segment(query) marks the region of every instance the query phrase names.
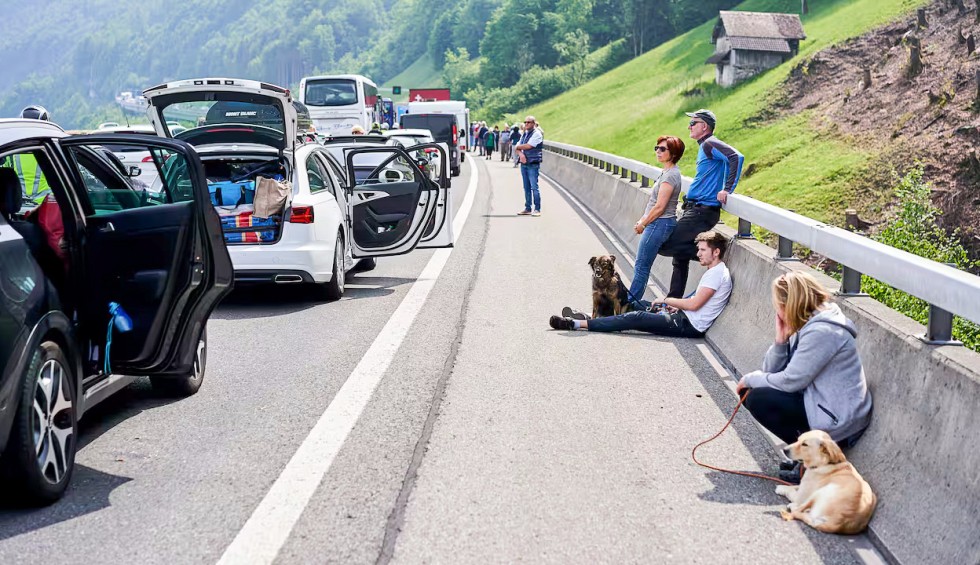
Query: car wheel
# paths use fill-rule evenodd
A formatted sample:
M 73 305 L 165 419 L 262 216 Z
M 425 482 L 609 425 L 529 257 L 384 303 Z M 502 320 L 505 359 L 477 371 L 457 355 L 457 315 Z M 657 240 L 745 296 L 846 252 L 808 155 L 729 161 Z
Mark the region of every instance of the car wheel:
M 461 162 L 465 162 L 465 152 L 461 152 L 460 159 Z
M 16 493 L 16 498 L 33 505 L 52 504 L 62 496 L 69 483 L 73 470 L 77 445 L 77 403 L 75 395 L 75 376 L 60 346 L 53 341 L 46 341 L 37 347 L 21 380 L 19 403 L 7 448 L 3 456 L 4 483 L 13 486 L 8 492 Z
M 453 176 L 455 177 L 460 175 L 460 168 L 458 167 L 453 167 L 455 168 L 451 168 L 451 176 Z
M 324 285 L 324 289 L 327 299 L 332 300 L 338 300 L 343 296 L 345 285 L 345 279 L 346 275 L 345 270 L 344 253 L 344 240 L 342 234 L 338 234 L 335 246 L 334 260 L 332 277 L 330 281 Z
M 373 257 L 369 257 L 360 260 L 357 265 L 357 272 L 365 272 L 370 271 L 375 269 L 377 265 L 377 260 Z
M 178 397 L 185 397 L 190 396 L 198 392 L 202 385 L 206 369 L 207 353 L 207 331 L 205 327 L 199 340 L 193 364 L 192 373 L 186 376 L 166 377 L 151 377 L 150 381 L 154 390 L 167 396 Z

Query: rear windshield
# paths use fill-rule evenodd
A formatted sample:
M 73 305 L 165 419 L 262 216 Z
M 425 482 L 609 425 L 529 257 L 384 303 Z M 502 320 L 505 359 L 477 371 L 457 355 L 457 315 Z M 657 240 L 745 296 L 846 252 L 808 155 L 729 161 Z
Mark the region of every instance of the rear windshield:
M 283 136 L 285 123 L 279 102 L 269 99 L 263 100 L 244 101 L 232 100 L 174 102 L 163 107 L 162 114 L 169 130 L 175 123 L 190 128 L 219 125 L 227 125 L 258 126 L 274 130 L 281 140 Z
M 406 114 L 401 117 L 400 122 L 401 129 L 428 129 L 432 134 L 434 139 L 440 141 L 447 141 L 451 143 L 452 137 L 452 126 L 455 121 L 455 116 L 442 114 L 440 115 L 418 115 Z
M 304 96 L 304 104 L 308 106 L 320 107 L 347 106 L 356 104 L 358 100 L 355 80 L 347 79 L 324 79 L 307 81 Z

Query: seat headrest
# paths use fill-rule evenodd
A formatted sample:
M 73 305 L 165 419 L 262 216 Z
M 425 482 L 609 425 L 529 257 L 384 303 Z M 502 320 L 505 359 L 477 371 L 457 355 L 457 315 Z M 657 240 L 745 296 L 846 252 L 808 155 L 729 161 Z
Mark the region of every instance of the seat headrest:
M 19 212 L 21 208 L 23 199 L 23 192 L 21 182 L 19 177 L 14 169 L 9 167 L 0 167 L 0 211 L 5 217 Z

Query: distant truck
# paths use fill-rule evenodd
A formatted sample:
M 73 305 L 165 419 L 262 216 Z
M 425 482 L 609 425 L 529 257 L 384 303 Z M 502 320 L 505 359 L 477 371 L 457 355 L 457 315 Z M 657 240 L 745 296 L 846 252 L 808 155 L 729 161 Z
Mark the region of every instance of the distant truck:
M 458 149 L 460 153 L 461 160 L 465 160 L 465 152 L 469 150 L 469 137 L 468 132 L 470 128 L 469 112 L 464 101 L 450 101 L 414 102 L 409 102 L 408 107 L 408 114 L 452 114 L 456 116 L 456 123 L 461 133 L 458 137 Z

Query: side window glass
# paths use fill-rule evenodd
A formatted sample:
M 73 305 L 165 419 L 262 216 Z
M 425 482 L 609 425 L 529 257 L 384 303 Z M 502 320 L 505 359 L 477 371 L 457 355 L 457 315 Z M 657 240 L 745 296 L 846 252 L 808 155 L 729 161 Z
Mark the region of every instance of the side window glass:
M 324 183 L 336 199 L 337 198 L 339 187 L 338 177 L 329 160 L 322 154 L 314 154 L 320 167 L 324 174 Z
M 365 185 L 410 182 L 418 182 L 415 169 L 403 153 L 395 152 L 372 152 L 353 155 L 353 163 L 358 184 Z
M 21 189 L 22 202 L 20 212 L 25 213 L 38 206 L 46 197 L 52 193 L 49 181 L 48 162 L 41 151 L 26 151 L 21 153 L 10 154 L 0 159 L 0 167 L 12 170 L 19 180 Z
M 315 193 L 322 191 L 326 188 L 325 184 L 324 175 L 314 155 L 310 155 L 306 161 L 306 165 L 309 182 L 310 192 Z
M 148 146 L 109 145 L 76 145 L 69 147 L 69 152 L 73 155 L 89 201 L 96 215 L 101 215 L 128 209 L 190 201 L 194 196 L 186 161 L 182 155 L 160 148 Z M 134 151 L 145 154 L 139 165 L 125 165 L 118 153 Z

